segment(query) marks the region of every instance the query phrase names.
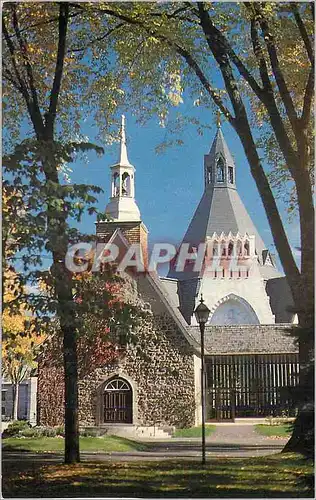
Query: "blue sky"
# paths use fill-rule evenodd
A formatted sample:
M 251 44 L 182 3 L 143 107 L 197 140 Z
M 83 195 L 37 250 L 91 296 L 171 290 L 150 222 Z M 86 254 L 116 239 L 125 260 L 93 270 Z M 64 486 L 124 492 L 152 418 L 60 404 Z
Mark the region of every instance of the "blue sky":
M 136 167 L 136 200 L 141 212 L 142 218 L 148 229 L 150 243 L 165 241 L 176 244 L 180 242 L 186 230 L 204 189 L 203 172 L 203 155 L 209 152 L 216 130 L 215 120 L 213 116 L 208 120 L 212 128 L 201 136 L 197 133 L 196 127 L 192 125 L 186 127 L 181 137 L 184 142 L 183 146 L 173 146 L 166 149 L 163 153 L 157 154 L 155 150 L 156 146 L 166 139 L 166 129 L 160 127 L 157 120 L 153 119 L 144 126 L 139 125 L 131 114 L 122 110 L 126 117 L 126 129 L 129 160 Z M 251 175 L 248 164 L 238 137 L 230 125 L 223 122 L 222 128 L 226 141 L 235 160 L 236 168 L 237 188 L 246 208 L 268 248 L 275 253 L 272 237 L 259 194 Z M 110 171 L 109 166 L 117 161 L 118 151 L 118 144 L 105 147 L 105 153 L 101 158 L 90 153 L 88 165 L 78 161 L 72 165 L 72 181 L 99 185 L 105 191 L 99 195 L 98 209 L 103 212 L 108 201 L 110 188 Z M 292 223 L 286 222 L 286 229 L 293 247 L 299 246 L 299 232 L 298 223 L 295 219 Z M 94 232 L 94 216 L 85 216 L 79 228 L 88 233 Z M 83 133 L 92 140 L 95 136 L 96 129 L 88 120 L 83 127 Z M 206 119 L 209 111 L 201 112 L 202 118 Z M 94 139 L 99 145 L 100 140 Z

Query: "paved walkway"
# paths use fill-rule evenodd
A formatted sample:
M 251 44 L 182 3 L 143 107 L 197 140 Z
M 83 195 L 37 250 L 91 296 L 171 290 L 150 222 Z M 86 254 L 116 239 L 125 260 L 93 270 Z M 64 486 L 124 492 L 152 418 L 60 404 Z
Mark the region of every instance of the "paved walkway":
M 255 457 L 273 454 L 280 452 L 288 439 L 275 439 L 262 436 L 256 433 L 253 425 L 226 424 L 224 425 L 217 425 L 214 433 L 210 436 L 206 438 L 206 453 L 207 457 Z M 195 460 L 201 455 L 201 442 L 200 438 L 172 438 L 168 440 L 143 440 L 150 448 L 145 451 L 119 452 L 99 453 L 89 453 L 83 452 L 81 455 L 83 460 L 113 461 L 158 460 L 186 459 Z M 7 465 L 11 462 L 21 461 L 25 462 L 54 463 L 62 462 L 63 458 L 61 454 L 14 452 L 3 452 L 3 460 Z

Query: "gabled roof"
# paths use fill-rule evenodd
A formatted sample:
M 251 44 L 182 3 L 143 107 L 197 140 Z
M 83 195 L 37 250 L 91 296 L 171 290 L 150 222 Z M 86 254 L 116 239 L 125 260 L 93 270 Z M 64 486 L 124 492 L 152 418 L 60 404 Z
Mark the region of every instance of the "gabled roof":
M 139 274 L 138 278 L 136 274 L 134 277 L 138 284 L 138 289 L 141 294 L 149 288 L 144 284 L 147 283 L 152 291 L 152 293 L 159 302 L 165 313 L 169 314 L 178 328 L 194 351 L 199 352 L 199 344 L 188 329 L 188 326 L 181 313 L 173 302 L 166 289 L 161 282 L 157 272 L 145 272 Z M 121 242 L 122 248 L 123 246 L 127 251 L 130 246 L 130 244 L 118 227 L 108 241 L 108 243 Z

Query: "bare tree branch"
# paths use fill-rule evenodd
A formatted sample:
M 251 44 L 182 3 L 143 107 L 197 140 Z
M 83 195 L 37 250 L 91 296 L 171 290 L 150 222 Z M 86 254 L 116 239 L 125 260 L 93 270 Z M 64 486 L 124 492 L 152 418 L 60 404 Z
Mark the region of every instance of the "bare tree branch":
M 279 91 L 281 97 L 294 133 L 297 138 L 299 132 L 298 121 L 298 117 L 295 109 L 294 104 L 286 83 L 280 66 L 276 48 L 274 43 L 274 39 L 268 24 L 259 5 L 255 3 L 254 8 L 260 25 L 265 42 L 268 52 L 271 65 Z
M 310 40 L 304 24 L 299 12 L 298 6 L 296 2 L 292 2 L 290 5 L 297 25 L 303 40 L 309 59 L 312 65 L 314 65 L 314 56 L 313 47 Z M 312 6 L 313 2 L 311 2 L 312 14 L 313 15 L 314 10 L 314 5 Z
M 3 15 L 2 22 L 2 29 L 6 43 L 7 46 L 10 54 L 11 63 L 21 92 L 26 102 L 27 106 L 29 106 L 30 100 L 30 99 L 27 86 L 24 80 L 17 67 L 17 63 L 15 55 L 15 48 L 13 43 L 9 36 L 5 22 L 4 17 Z
M 56 113 L 59 96 L 64 65 L 64 60 L 66 48 L 66 37 L 68 24 L 69 14 L 69 6 L 68 2 L 60 2 L 59 7 L 59 33 L 57 54 L 54 78 L 51 92 L 50 96 L 50 100 L 48 112 L 46 115 L 46 127 L 48 135 L 52 136 L 56 117 Z
M 305 129 L 307 125 L 310 118 L 311 111 L 314 94 L 314 87 L 315 79 L 314 70 L 315 69 L 311 68 L 308 79 L 305 91 L 304 98 L 303 109 L 302 114 L 300 120 L 302 128 Z
M 95 43 L 103 40 L 109 36 L 114 32 L 124 26 L 126 26 L 126 24 L 122 22 L 123 23 L 119 23 L 118 25 L 111 29 L 101 36 L 89 41 L 86 46 L 79 48 L 70 48 L 69 47 L 68 52 L 78 52 L 83 51 L 88 47 L 94 44 Z
M 12 16 L 12 20 L 14 29 L 18 42 L 20 46 L 20 51 L 25 63 L 28 80 L 29 87 L 31 92 L 32 100 L 31 105 L 33 109 L 32 116 L 37 121 L 37 126 L 43 129 L 43 121 L 41 115 L 40 109 L 37 92 L 34 80 L 32 67 L 28 55 L 27 44 L 23 39 L 20 33 L 18 20 L 16 8 L 16 4 L 11 4 Z

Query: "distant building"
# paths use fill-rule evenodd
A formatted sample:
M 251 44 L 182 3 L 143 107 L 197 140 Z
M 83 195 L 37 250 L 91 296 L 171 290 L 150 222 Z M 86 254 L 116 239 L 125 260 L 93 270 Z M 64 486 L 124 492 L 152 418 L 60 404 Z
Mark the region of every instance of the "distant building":
M 136 274 L 131 273 L 130 284 L 134 302 L 139 301 L 151 310 L 151 315 L 138 332 L 139 344 L 142 348 L 142 355 L 132 346 L 128 347 L 125 358 L 118 363 L 98 369 L 79 382 L 79 417 L 81 426 L 168 426 L 188 426 L 199 424 L 201 420 L 200 349 L 200 333 L 193 312 L 200 300 L 201 293 L 211 312 L 206 331 L 206 364 L 207 420 L 278 415 L 291 408 L 286 388 L 296 384 L 298 371 L 298 350 L 288 332 L 295 320 L 290 308 L 293 303 L 287 282 L 276 267 L 274 257 L 266 247 L 240 198 L 237 188 L 238 172 L 219 126 L 209 153 L 204 156 L 204 192 L 183 239 L 193 257 L 183 271 L 178 270 L 174 261 L 166 278 L 160 278 L 153 272 Z M 135 200 L 135 169 L 128 160 L 123 121 L 119 161 L 111 167 L 112 183 L 111 196 L 105 212 L 112 218 L 96 222 L 97 241 L 115 243 L 126 251 L 132 243 L 140 243 L 145 263 L 148 257 L 147 242 L 148 230 L 144 224 Z M 41 423 L 49 423 L 49 391 L 41 392 L 42 382 L 46 387 L 50 374 L 49 370 L 39 369 L 39 415 Z M 217 259 L 217 265 L 195 271 L 195 254 L 201 243 L 206 243 L 211 263 Z
M 18 410 L 18 420 L 27 420 L 35 426 L 37 418 L 37 377 L 34 376 L 22 382 L 19 387 Z M 12 383 L 4 379 L 2 381 L 2 409 L 1 413 L 2 421 L 12 420 L 13 412 L 13 388 Z

